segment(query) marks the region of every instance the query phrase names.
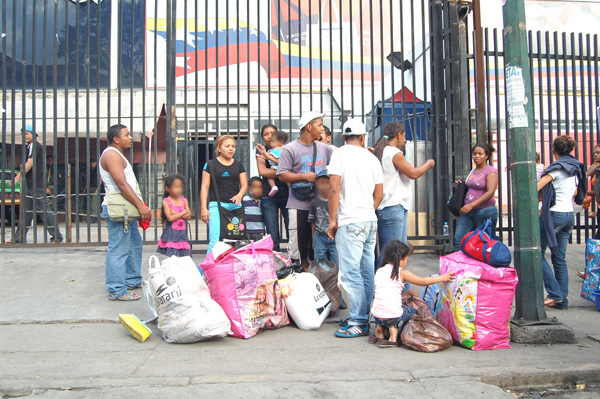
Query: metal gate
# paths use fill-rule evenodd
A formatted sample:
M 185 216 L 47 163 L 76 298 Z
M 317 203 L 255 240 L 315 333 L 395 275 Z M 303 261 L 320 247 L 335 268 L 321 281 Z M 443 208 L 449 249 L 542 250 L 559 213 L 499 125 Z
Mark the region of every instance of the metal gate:
M 157 242 L 162 232 L 160 213 L 165 175 L 177 170 L 186 176 L 193 217 L 189 224 L 192 242 L 207 242 L 206 225 L 200 220 L 199 201 L 201 171 L 205 162 L 212 157 L 217 136 L 227 134 L 237 137 L 237 157 L 252 175 L 257 175 L 254 146 L 260 142 L 260 127 L 271 122 L 295 139 L 299 132 L 294 127 L 302 112 L 319 109 L 327 114 L 325 124 L 332 129 L 334 145 L 342 145 L 341 126 L 348 117 L 362 117 L 370 131 L 369 142 L 374 143 L 381 135 L 381 126 L 393 119 L 404 121 L 411 144 L 406 148 L 407 159 L 418 164 L 435 157 L 438 166 L 414 183 L 414 201 L 409 207 L 409 237 L 422 248 L 442 249 L 448 238 L 441 235 L 444 222 L 451 222 L 445 204 L 454 178 L 470 167 L 469 148 L 475 134 L 499 142 L 496 162 L 502 176 L 498 197 L 504 217 L 499 226 L 510 234 L 510 179 L 505 178 L 506 157 L 503 94 L 502 51 L 496 31 L 483 31 L 482 36 L 474 36 L 476 22 L 467 3 L 453 0 L 223 0 L 218 2 L 173 0 L 6 0 L 0 7 L 0 74 L 2 79 L 0 169 L 1 180 L 0 243 L 17 240 L 16 227 L 27 220 L 27 212 L 19 203 L 26 190 L 9 184 L 27 156 L 27 142 L 21 127 L 31 123 L 44 152 L 33 164 L 44 163 L 41 179 L 34 179 L 31 189 L 42 189 L 67 243 L 94 244 L 107 242 L 106 224 L 98 216 L 103 190 L 95 163 L 105 146 L 108 127 L 119 122 L 128 126 L 135 140 L 129 155 L 146 201 L 154 212 L 151 227 L 142 234 L 145 242 Z M 550 77 L 540 73 L 537 85 L 549 93 L 572 93 L 566 102 L 544 92 L 536 97 L 536 118 L 539 124 L 540 150 L 548 162 L 549 139 L 560 132 L 573 133 L 583 146 L 578 150 L 583 162 L 589 160 L 591 143 L 598 140 L 597 116 L 592 110 L 598 106 L 598 36 L 531 34 L 533 60 L 557 71 Z M 49 238 L 43 210 L 34 216 L 26 239 L 28 243 L 47 243 Z M 583 72 L 578 76 L 559 73 L 565 64 Z M 589 232 L 589 223 L 581 216 L 578 232 Z M 483 49 L 475 52 L 477 37 L 482 37 Z M 561 46 L 536 47 L 537 43 L 555 43 Z M 552 107 L 561 109 L 558 119 Z
M 533 108 L 534 112 L 536 149 L 541 159 L 541 163 L 547 166 L 555 160 L 552 154 L 552 141 L 560 135 L 570 135 L 578 144 L 573 155 L 587 167 L 593 163 L 593 149 L 600 141 L 600 101 L 598 35 L 580 33 L 536 32 L 529 30 L 528 36 Z M 472 115 L 473 137 L 485 137 L 497 150 L 493 163 L 499 171 L 500 184 L 497 196 L 498 206 L 502 216 L 499 221 L 499 227 L 508 243 L 512 245 L 514 222 L 512 216 L 512 193 L 510 171 L 511 160 L 508 153 L 506 103 L 504 80 L 504 57 L 501 31 L 484 29 L 482 35 L 483 52 L 481 56 L 483 70 L 478 76 L 475 55 L 470 68 L 470 80 L 475 83 L 474 91 L 484 96 L 487 107 L 483 110 L 477 107 L 476 100 L 472 89 L 469 105 Z M 589 213 L 597 207 L 594 203 L 591 209 L 577 214 L 572 238 L 574 242 L 580 243 L 593 236 L 598 228 L 596 220 L 588 217 Z M 484 135 L 474 133 L 478 118 L 483 118 Z

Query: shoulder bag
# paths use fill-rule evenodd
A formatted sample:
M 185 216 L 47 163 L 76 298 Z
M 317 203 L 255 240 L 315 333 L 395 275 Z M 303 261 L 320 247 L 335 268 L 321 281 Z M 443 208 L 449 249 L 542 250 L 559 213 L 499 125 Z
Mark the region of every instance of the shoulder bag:
M 471 171 L 465 180 L 460 182 L 455 189 L 453 193 L 447 202 L 447 206 L 450 212 L 457 217 L 461 216 L 460 215 L 460 210 L 464 205 L 466 194 L 468 190 L 466 184 L 467 181 L 473 171 L 472 169 Z
M 121 192 L 113 191 L 106 194 L 106 202 L 107 210 L 110 220 L 116 222 L 125 222 L 139 219 L 141 216 L 137 207 L 124 197 Z M 138 187 L 136 186 L 135 190 L 136 195 L 143 201 Z
M 306 181 L 300 181 L 290 185 L 291 188 L 296 198 L 301 201 L 310 201 L 314 196 L 314 183 Z M 313 142 L 313 161 L 311 169 L 311 172 L 315 172 L 316 168 L 317 146 L 315 142 Z
M 247 240 L 246 223 L 245 213 L 243 206 L 241 208 L 231 211 L 224 208 L 221 205 L 215 174 L 213 166 L 214 159 L 208 162 L 208 167 L 210 174 L 213 188 L 219 209 L 220 223 L 220 240 Z

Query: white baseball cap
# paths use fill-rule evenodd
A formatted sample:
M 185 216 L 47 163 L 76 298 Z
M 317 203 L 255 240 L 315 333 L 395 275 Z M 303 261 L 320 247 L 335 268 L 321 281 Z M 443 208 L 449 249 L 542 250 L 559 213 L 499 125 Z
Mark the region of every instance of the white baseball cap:
M 311 111 L 302 115 L 298 122 L 298 128 L 301 130 L 308 124 L 315 119 L 319 118 L 324 119 L 325 115 L 326 114 L 319 112 Z
M 354 136 L 363 135 L 367 134 L 366 127 L 359 118 L 351 118 L 345 122 L 343 126 L 342 133 L 345 136 Z

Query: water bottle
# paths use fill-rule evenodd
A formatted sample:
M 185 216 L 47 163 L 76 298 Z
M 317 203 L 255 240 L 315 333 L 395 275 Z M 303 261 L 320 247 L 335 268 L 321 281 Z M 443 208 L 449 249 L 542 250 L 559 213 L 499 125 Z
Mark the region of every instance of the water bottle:
M 449 227 L 447 222 L 445 222 L 443 228 L 443 234 L 444 236 L 448 236 L 449 234 Z

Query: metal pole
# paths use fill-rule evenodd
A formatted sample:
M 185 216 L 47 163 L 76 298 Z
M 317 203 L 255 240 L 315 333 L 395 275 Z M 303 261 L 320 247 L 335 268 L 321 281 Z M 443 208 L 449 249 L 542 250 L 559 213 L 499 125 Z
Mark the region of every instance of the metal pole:
M 505 82 L 507 102 L 509 156 L 512 180 L 514 231 L 514 261 L 519 277 L 519 282 L 516 294 L 516 306 L 514 321 L 523 324 L 539 321 L 546 318 L 543 302 L 543 280 L 540 244 L 540 230 L 538 208 L 535 163 L 535 136 L 533 118 L 531 83 L 524 0 L 506 0 L 503 10 L 504 27 L 505 69 Z
M 175 80 L 176 50 L 176 22 L 177 14 L 176 12 L 177 0 L 167 0 L 167 80 L 166 84 L 167 88 L 166 99 L 167 104 L 166 109 L 167 118 L 166 125 L 166 174 L 171 174 L 177 172 L 177 163 L 176 140 L 177 129 L 175 107 L 175 96 L 176 84 Z
M 486 89 L 484 77 L 483 48 L 483 36 L 481 20 L 481 9 L 480 0 L 473 0 L 473 14 L 475 33 L 475 59 L 476 83 L 477 123 L 477 141 L 485 143 L 489 138 L 486 129 L 486 103 L 485 99 L 486 93 Z

